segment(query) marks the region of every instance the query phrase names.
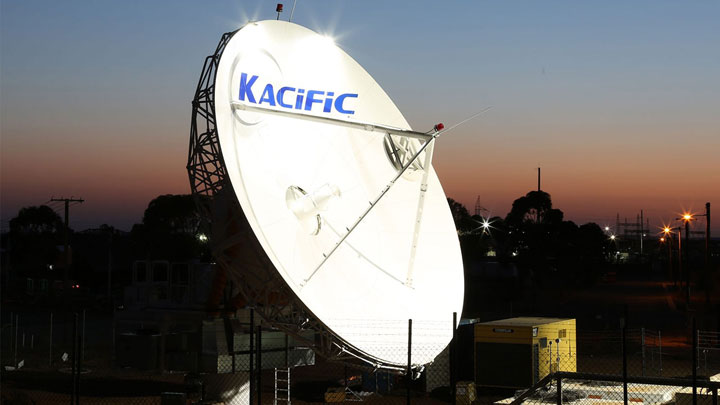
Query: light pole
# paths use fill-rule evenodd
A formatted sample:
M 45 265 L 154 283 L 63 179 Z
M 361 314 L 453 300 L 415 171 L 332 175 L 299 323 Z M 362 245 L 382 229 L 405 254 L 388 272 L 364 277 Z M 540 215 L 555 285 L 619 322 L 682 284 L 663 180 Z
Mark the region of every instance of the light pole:
M 685 222 L 686 226 L 686 238 L 688 234 L 687 227 L 689 220 L 695 220 L 699 217 L 706 217 L 705 246 L 705 253 L 704 257 L 705 261 L 704 272 L 705 279 L 702 284 L 704 285 L 706 293 L 706 300 L 709 301 L 709 295 L 711 283 L 709 280 L 710 276 L 710 231 L 711 220 L 710 213 L 710 202 L 706 202 L 705 207 L 705 214 L 684 214 L 682 218 Z
M 677 287 L 678 285 L 678 280 L 680 280 L 681 287 L 682 285 L 682 242 L 682 227 L 676 227 L 676 228 L 665 226 L 663 229 L 663 233 L 667 241 L 668 251 L 668 258 L 670 265 L 670 269 L 673 274 L 672 275 L 674 286 Z M 677 235 L 678 245 L 677 249 L 678 253 L 678 260 L 677 271 L 673 271 L 672 258 L 672 243 L 671 243 L 674 231 L 677 230 Z
M 686 240 L 684 252 L 685 258 L 687 265 L 687 269 L 685 273 L 686 300 L 689 307 L 690 303 L 690 291 L 691 271 L 689 257 L 689 222 L 696 219 L 693 214 L 685 212 L 681 217 L 675 219 L 678 220 L 683 220 L 685 227 L 685 236 Z
M 617 249 L 616 235 L 612 234 L 608 238 L 610 242 L 609 243 L 615 253 L 614 255 L 615 257 L 615 265 L 617 266 L 619 263 L 619 253 L 620 253 Z
M 670 227 L 665 226 L 663 229 L 664 236 L 660 240 L 665 243 L 667 247 L 668 254 L 667 277 L 674 279 L 673 275 L 672 252 L 671 240 L 672 236 L 672 232 Z

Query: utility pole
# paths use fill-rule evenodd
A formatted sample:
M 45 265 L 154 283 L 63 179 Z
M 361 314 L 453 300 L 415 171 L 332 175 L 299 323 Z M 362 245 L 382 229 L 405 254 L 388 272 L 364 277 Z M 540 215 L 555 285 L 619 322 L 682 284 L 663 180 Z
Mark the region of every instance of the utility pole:
M 537 186 L 538 191 L 541 191 L 541 169 L 542 168 L 538 167 L 538 183 L 538 188 Z
M 69 268 L 70 264 L 69 249 L 69 236 L 70 232 L 69 227 L 69 209 L 70 203 L 74 202 L 81 203 L 85 201 L 82 199 L 76 199 L 72 198 L 51 198 L 51 202 L 64 202 L 64 220 L 65 224 L 64 241 L 64 273 L 63 294 L 67 297 L 69 294 L 70 285 L 69 284 Z
M 474 210 L 474 214 L 477 216 L 482 216 L 483 211 L 484 212 L 488 212 L 488 210 L 481 205 L 480 199 L 480 195 L 478 195 L 476 201 Z
M 687 265 L 687 269 L 685 274 L 686 278 L 685 283 L 686 281 L 686 295 L 687 305 L 690 306 L 690 291 L 691 271 L 689 253 L 689 220 L 685 220 L 685 237 L 686 241 L 684 251 L 685 249 L 685 259 Z
M 682 288 L 683 273 L 683 269 L 682 256 L 683 258 L 682 249 L 682 229 L 681 227 L 677 227 L 678 233 L 678 271 L 677 278 L 678 282 L 676 284 L 680 283 L 680 288 Z
M 109 230 L 108 249 L 108 267 L 107 284 L 107 288 L 108 300 L 112 308 L 114 308 L 114 303 L 112 293 L 112 262 L 113 264 L 112 255 L 112 248 L 114 228 L 111 227 Z
M 705 271 L 706 277 L 705 282 L 706 302 L 710 303 L 710 296 L 712 283 L 711 264 L 710 247 L 711 249 L 711 221 L 710 206 L 710 202 L 706 202 L 705 206 L 706 210 L 706 214 L 705 255 Z
M 711 269 L 710 258 L 710 251 L 711 229 L 711 217 L 710 202 L 706 202 L 705 206 L 706 210 L 706 222 L 705 245 L 705 259 L 706 271 L 709 273 Z
M 639 230 L 640 242 L 640 251 L 641 261 L 642 263 L 643 249 L 644 229 L 644 224 L 643 211 L 641 208 L 640 213 L 640 215 L 638 223 L 640 228 Z

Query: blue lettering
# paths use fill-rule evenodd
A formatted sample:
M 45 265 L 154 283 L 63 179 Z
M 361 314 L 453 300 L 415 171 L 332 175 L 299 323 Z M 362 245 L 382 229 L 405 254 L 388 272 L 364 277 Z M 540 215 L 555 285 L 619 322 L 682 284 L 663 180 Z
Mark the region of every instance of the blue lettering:
M 332 105 L 332 97 L 334 96 L 334 92 L 327 92 L 327 97 L 324 104 L 323 112 L 329 113 L 330 111 L 331 113 Z
M 276 106 L 273 87 L 271 84 L 267 84 L 265 88 L 258 104 L 263 104 L 261 103 L 265 102 L 269 103 L 272 106 Z
M 290 104 L 288 104 L 284 103 L 283 98 L 285 92 L 288 91 L 294 92 L 297 89 L 290 87 L 283 87 L 278 90 L 277 95 L 277 103 L 282 107 L 290 109 L 294 107 Z
M 290 109 L 312 111 L 315 104 L 321 104 L 323 113 L 332 113 L 333 109 L 342 114 L 355 114 L 355 111 L 349 106 L 345 106 L 346 99 L 359 97 L 358 93 L 348 93 L 340 94 L 336 97 L 334 91 L 308 90 L 287 86 L 279 88 L 276 93 L 273 84 L 269 83 L 265 84 L 262 93 L 262 94 L 257 102 L 252 88 L 258 80 L 259 75 L 249 75 L 246 73 L 241 73 L 239 87 L 239 100 L 257 104 L 267 104 L 274 107 L 277 105 L 286 109 Z M 294 102 L 289 102 L 291 99 L 289 95 L 287 102 L 285 96 L 287 92 L 295 93 L 295 98 Z
M 298 110 L 302 108 L 303 100 L 304 97 L 303 94 L 306 91 L 303 89 L 298 89 L 297 91 L 298 95 L 296 99 L 295 108 L 295 109 L 299 109 Z
M 311 90 L 309 91 L 308 91 L 306 100 L 305 105 L 305 110 L 309 112 L 312 108 L 313 103 L 321 103 L 322 101 L 321 99 L 317 99 L 313 96 L 318 95 L 323 95 L 324 93 L 323 91 Z
M 345 110 L 343 106 L 343 104 L 346 98 L 350 97 L 351 98 L 357 98 L 358 94 L 345 93 L 337 97 L 334 104 L 337 111 L 344 114 L 353 114 L 356 112 L 353 110 Z
M 245 99 L 246 95 L 249 102 L 256 103 L 254 96 L 251 89 L 253 85 L 259 76 L 255 75 L 247 82 L 247 74 L 242 72 L 240 81 L 239 98 L 243 102 Z

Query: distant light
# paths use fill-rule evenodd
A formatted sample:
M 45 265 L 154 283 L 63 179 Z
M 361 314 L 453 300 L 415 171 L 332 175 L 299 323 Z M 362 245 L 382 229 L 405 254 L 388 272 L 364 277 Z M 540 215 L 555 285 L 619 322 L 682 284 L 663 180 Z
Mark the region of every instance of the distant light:
M 483 220 L 482 226 L 486 231 L 490 226 L 490 224 L 488 220 Z
M 518 255 L 517 252 L 513 252 L 512 255 L 514 257 Z
M 663 237 L 661 237 L 660 240 L 660 242 L 665 242 L 665 238 Z
M 665 234 L 669 234 L 671 231 L 672 230 L 668 227 L 665 227 L 663 230 L 663 231 Z
M 198 236 L 197 237 L 200 242 L 207 242 L 208 238 L 205 234 L 198 234 Z
M 682 218 L 686 221 L 688 221 L 692 219 L 693 218 L 691 214 L 687 213 L 685 213 Z
M 603 229 L 605 229 L 605 231 L 609 231 L 610 230 L 609 226 L 607 226 Z
M 616 238 L 616 236 L 615 235 L 611 235 L 610 238 L 611 240 L 615 240 Z

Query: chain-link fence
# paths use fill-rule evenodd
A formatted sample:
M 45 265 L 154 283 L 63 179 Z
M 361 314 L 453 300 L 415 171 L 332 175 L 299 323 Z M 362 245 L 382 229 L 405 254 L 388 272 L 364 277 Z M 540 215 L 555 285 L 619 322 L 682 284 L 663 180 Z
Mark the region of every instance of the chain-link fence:
M 363 357 L 339 348 L 336 356 L 327 359 L 314 353 L 315 336 L 289 336 L 250 316 L 207 317 L 202 313 L 184 324 L 169 320 L 165 314 L 139 323 L 116 315 L 78 311 L 73 313 L 26 311 L 7 315 L 2 323 L 2 404 L 272 404 L 346 402 L 425 404 L 429 403 L 526 404 L 546 402 L 606 403 L 617 402 L 717 404 L 717 390 L 720 386 L 720 333 L 695 329 L 661 331 L 639 328 L 597 331 L 579 330 L 572 319 L 516 318 L 487 322 L 463 320 L 456 329 L 452 313 L 446 322 L 347 320 L 348 326 L 363 324 L 353 343 L 374 354 Z

